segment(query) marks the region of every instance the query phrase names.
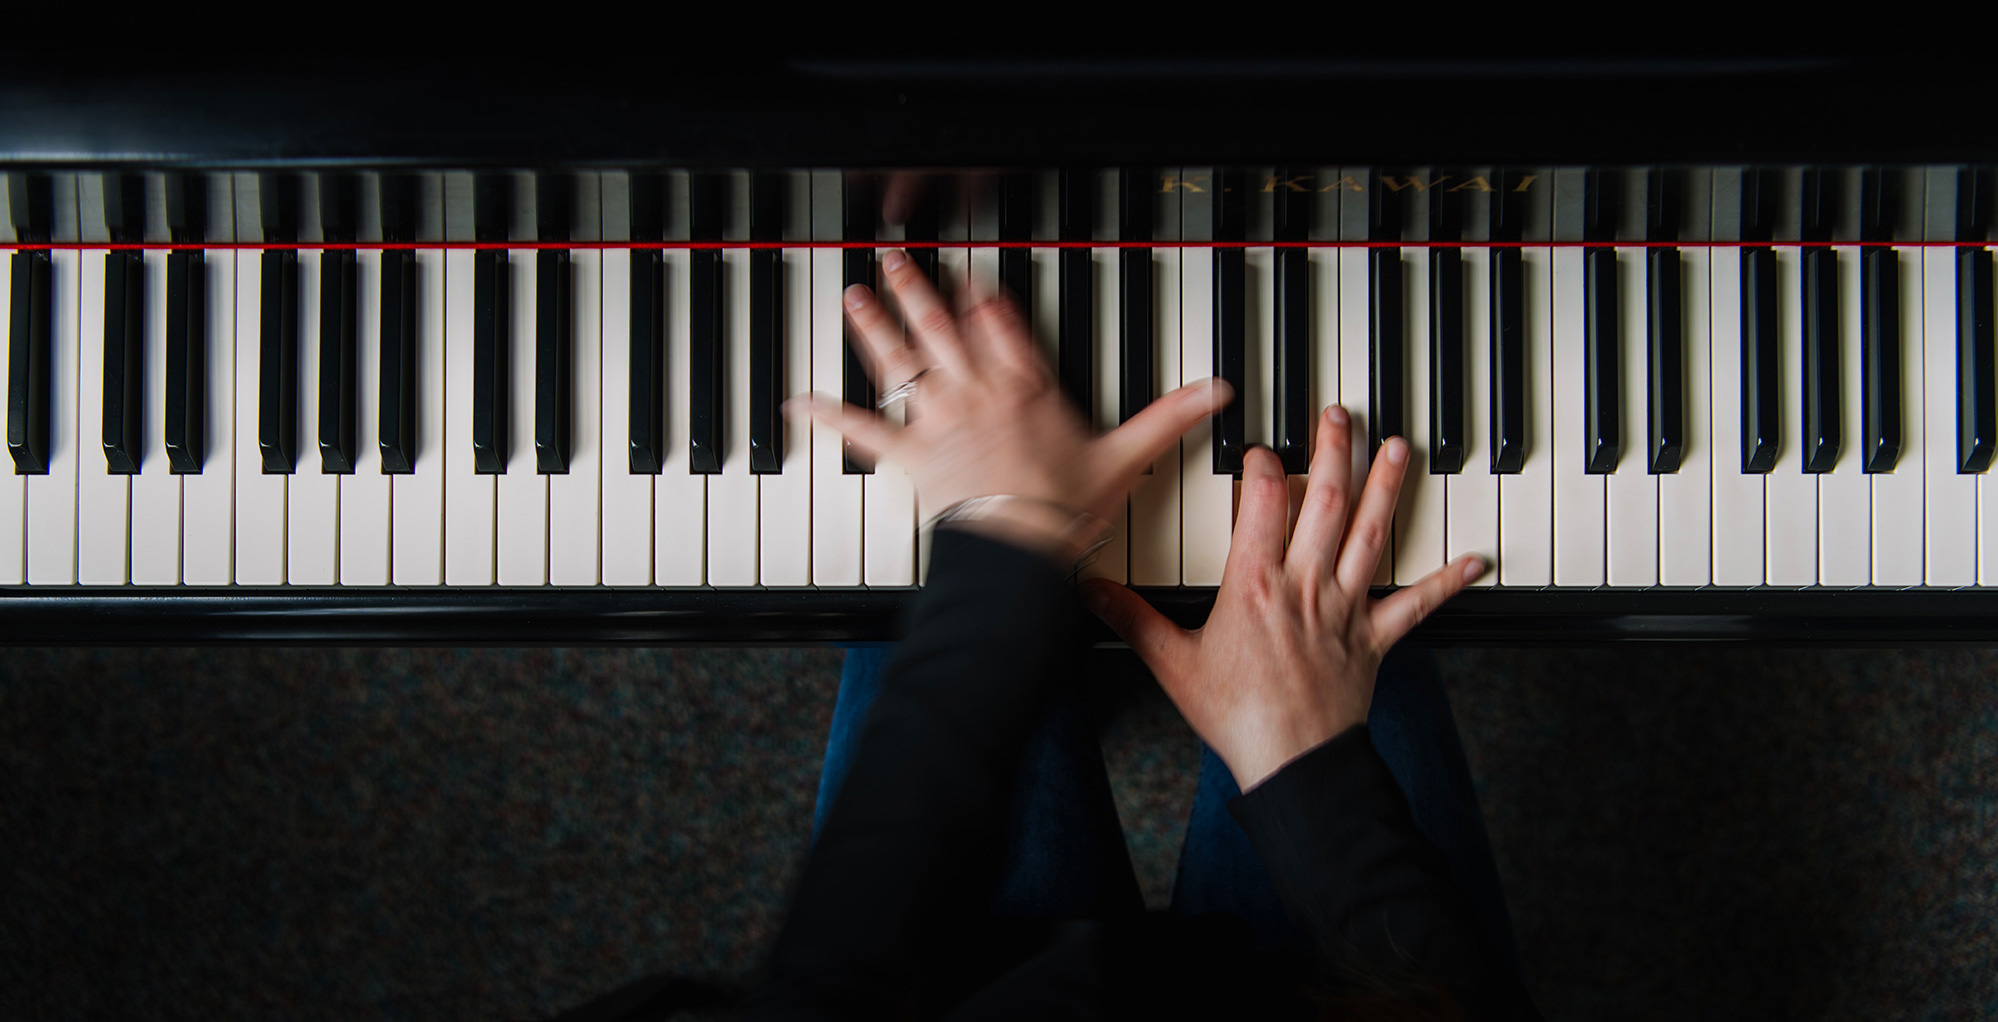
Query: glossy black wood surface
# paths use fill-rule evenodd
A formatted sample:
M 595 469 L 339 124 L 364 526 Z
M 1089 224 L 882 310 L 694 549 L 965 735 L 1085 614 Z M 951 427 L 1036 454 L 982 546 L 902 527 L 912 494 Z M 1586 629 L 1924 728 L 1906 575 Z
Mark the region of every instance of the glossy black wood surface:
M 273 588 L 139 590 L 89 587 L 15 587 L 0 590 L 0 645 L 555 645 L 600 646 L 784 644 L 801 645 L 892 640 L 912 590 L 519 589 Z M 1472 590 L 1456 597 L 1412 634 L 1424 644 L 1485 646 L 1592 645 L 1697 641 L 1775 645 L 1854 646 L 1998 643 L 1998 590 L 1548 590 Z M 1191 628 L 1204 620 L 1214 598 L 1212 589 L 1139 589 L 1173 620 Z M 1115 644 L 1107 629 L 1092 625 L 1095 642 Z

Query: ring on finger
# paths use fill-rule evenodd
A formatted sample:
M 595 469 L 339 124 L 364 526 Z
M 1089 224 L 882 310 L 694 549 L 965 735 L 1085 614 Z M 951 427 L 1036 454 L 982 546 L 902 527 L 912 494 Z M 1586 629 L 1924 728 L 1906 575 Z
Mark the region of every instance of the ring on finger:
M 884 410 L 896 404 L 909 399 L 915 394 L 918 383 L 923 377 L 933 371 L 935 367 L 925 367 L 909 379 L 880 397 L 877 403 L 877 409 Z

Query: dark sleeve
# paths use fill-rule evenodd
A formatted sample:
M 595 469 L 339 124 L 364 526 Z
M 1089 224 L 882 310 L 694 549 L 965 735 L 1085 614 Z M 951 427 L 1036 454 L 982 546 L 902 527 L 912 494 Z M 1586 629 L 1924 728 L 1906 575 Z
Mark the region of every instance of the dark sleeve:
M 1434 984 L 1449 992 L 1472 1018 L 1539 1019 L 1539 1012 L 1480 928 L 1468 899 L 1449 877 L 1445 856 L 1416 827 L 1404 795 L 1375 748 L 1365 726 L 1347 730 L 1285 765 L 1267 780 L 1231 803 L 1230 810 L 1252 840 L 1294 924 L 1317 946 L 1321 959 L 1335 976 L 1357 967 L 1402 987 Z
M 848 776 L 809 857 L 752 1013 L 756 1017 L 884 1017 L 933 1013 L 985 981 L 994 929 L 988 911 L 1003 852 L 1006 816 L 1022 750 L 1059 671 L 1071 670 L 1080 644 L 1081 605 L 1063 573 L 1043 558 L 995 541 L 942 528 L 934 535 L 930 574 L 904 625 L 905 637 L 887 668 L 883 686 L 860 737 Z

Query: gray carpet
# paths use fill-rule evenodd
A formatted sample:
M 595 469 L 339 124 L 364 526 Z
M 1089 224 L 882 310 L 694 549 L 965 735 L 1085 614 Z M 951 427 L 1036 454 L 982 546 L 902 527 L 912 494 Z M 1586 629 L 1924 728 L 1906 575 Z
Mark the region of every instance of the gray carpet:
M 723 1017 L 780 924 L 785 889 L 803 852 L 840 655 L 836 650 L 661 651 L 0 650 L 0 1018 L 429 1019 L 550 1018 L 645 975 L 672 975 L 689 1017 Z M 1527 964 L 1549 1018 L 1998 1019 L 1998 655 L 1973 651 L 1757 652 L 1678 647 L 1597 652 L 1446 651 L 1443 661 Z M 1155 688 L 1121 675 L 1105 748 L 1142 884 L 1154 904 L 1166 899 L 1197 757 L 1193 739 Z

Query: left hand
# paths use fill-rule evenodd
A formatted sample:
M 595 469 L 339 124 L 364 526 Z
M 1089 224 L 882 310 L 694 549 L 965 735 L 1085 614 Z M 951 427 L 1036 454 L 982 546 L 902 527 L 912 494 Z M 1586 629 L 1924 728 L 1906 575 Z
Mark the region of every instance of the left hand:
M 844 294 L 846 309 L 877 388 L 884 394 L 921 374 L 909 403 L 911 424 L 897 429 L 879 414 L 818 395 L 787 402 L 787 410 L 808 410 L 814 419 L 841 432 L 864 454 L 891 459 L 912 475 L 921 506 L 933 513 L 978 496 L 1008 494 L 1031 499 L 999 506 L 994 516 L 971 526 L 1066 562 L 1093 538 L 1069 533 L 1075 517 L 1061 508 L 1110 520 L 1144 470 L 1182 435 L 1225 405 L 1232 395 L 1225 382 L 1210 380 L 1189 384 L 1161 397 L 1115 430 L 1098 437 L 1057 386 L 1016 306 L 1002 295 L 978 300 L 962 317 L 955 315 L 913 261 L 897 250 L 882 257 L 884 275 L 910 328 L 908 336 L 867 286 L 855 285 Z

